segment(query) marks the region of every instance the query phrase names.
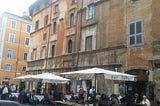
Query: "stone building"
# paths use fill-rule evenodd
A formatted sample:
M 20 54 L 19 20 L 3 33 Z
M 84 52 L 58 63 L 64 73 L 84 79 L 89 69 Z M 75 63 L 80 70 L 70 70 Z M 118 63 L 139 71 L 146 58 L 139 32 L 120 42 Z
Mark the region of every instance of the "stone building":
M 29 17 L 21 17 L 10 13 L 4 12 L 0 17 L 0 56 L 0 83 L 6 82 L 9 84 L 13 83 L 14 84 L 18 83 L 12 79 L 16 77 L 18 76 L 27 74 L 26 73 L 27 63 L 29 49 L 30 39 L 31 23 L 31 19 L 30 21 Z
M 30 13 L 33 18 L 32 22 L 34 31 L 31 34 L 31 39 L 32 45 L 30 55 L 30 60 L 28 63 L 28 70 L 27 68 L 29 74 L 35 74 L 45 72 L 55 72 L 59 73 L 63 72 L 72 71 L 94 67 L 98 67 L 115 71 L 115 69 L 120 72 L 132 74 L 137 76 L 137 80 L 134 82 L 127 82 L 115 81 L 111 84 L 119 84 L 118 89 L 121 89 L 121 92 L 125 93 L 129 93 L 133 95 L 135 93 L 144 94 L 148 95 L 152 100 L 156 94 L 159 94 L 159 88 L 157 84 L 159 84 L 159 78 L 158 74 L 159 64 L 159 38 L 158 34 L 159 18 L 159 14 L 158 10 L 160 1 L 156 0 L 68 0 L 44 0 L 46 1 L 40 0 L 34 3 L 30 8 Z M 100 83 L 102 79 L 98 79 L 99 84 L 98 91 L 109 90 L 113 90 L 114 86 L 106 85 L 111 82 L 108 82 L 104 84 Z M 84 80 L 89 84 L 93 85 L 92 81 Z M 83 80 L 77 81 L 80 85 Z

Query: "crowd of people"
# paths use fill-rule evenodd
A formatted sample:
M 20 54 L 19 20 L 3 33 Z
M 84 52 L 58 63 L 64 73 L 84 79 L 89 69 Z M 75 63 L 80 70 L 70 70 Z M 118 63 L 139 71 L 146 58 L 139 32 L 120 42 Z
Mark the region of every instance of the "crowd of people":
M 78 94 L 78 97 L 74 96 L 74 94 L 72 91 L 71 96 L 71 100 L 75 100 L 82 104 L 90 105 L 91 106 L 95 106 L 95 104 L 98 104 L 98 106 L 121 106 L 121 104 L 126 104 L 126 106 L 141 106 L 139 105 L 146 106 L 151 106 L 151 104 L 149 100 L 146 95 L 141 95 L 141 96 L 136 93 L 135 92 L 134 96 L 129 95 L 125 95 L 123 98 L 120 94 L 112 94 L 110 95 L 106 93 L 96 93 L 96 92 L 94 85 L 91 89 L 87 90 L 87 91 L 82 88 L 84 87 L 80 87 Z M 4 83 L 2 84 L 0 84 L 0 98 L 3 100 L 9 100 L 14 99 L 11 94 L 14 93 L 19 92 L 19 94 L 17 100 L 18 101 L 21 103 L 36 103 L 37 101 L 37 99 L 33 96 L 36 94 L 35 90 L 33 90 L 30 92 L 29 90 L 25 90 L 24 88 L 19 91 L 17 90 L 17 86 L 12 84 L 10 85 L 8 85 Z M 55 90 L 51 90 L 50 93 L 46 94 L 43 94 L 45 103 L 46 102 L 51 102 L 51 103 L 58 100 L 65 100 L 65 97 L 63 93 L 62 92 L 58 92 Z
M 141 95 L 141 96 L 136 93 L 135 92 L 134 96 L 128 95 L 126 95 L 123 97 L 119 94 L 113 94 L 109 95 L 106 93 L 96 93 L 95 89 L 93 86 L 90 90 L 86 91 L 81 87 L 79 90 L 79 99 L 81 102 L 82 103 L 87 105 L 85 106 L 151 106 L 151 104 L 149 100 L 146 95 Z
M 50 92 L 45 94 L 46 93 L 40 93 L 42 94 L 37 93 L 36 90 L 29 91 L 28 89 L 25 89 L 25 87 L 18 88 L 17 85 L 12 84 L 10 85 L 9 85 L 5 83 L 1 84 L 0 85 L 0 99 L 3 100 L 10 100 L 17 101 L 22 104 L 26 104 L 27 103 L 32 104 L 36 104 L 41 102 L 41 104 L 47 103 L 49 104 L 57 100 L 64 100 L 64 94 L 62 92 L 58 92 L 55 90 L 50 90 Z M 43 96 L 43 98 L 40 102 L 36 96 L 37 95 Z
M 6 100 L 10 98 L 10 94 L 16 92 L 17 92 L 17 85 L 12 84 L 10 85 L 9 85 L 5 83 L 1 84 L 0 85 L 0 97 L 2 100 Z

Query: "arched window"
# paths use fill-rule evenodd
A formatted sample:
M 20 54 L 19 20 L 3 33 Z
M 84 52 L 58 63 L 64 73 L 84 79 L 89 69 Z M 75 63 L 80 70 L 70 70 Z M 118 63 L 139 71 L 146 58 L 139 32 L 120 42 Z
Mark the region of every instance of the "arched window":
M 72 53 L 72 40 L 68 40 L 68 53 Z
M 51 52 L 51 56 L 54 57 L 55 55 L 55 45 L 52 45 Z
M 71 27 L 74 26 L 74 15 L 75 14 L 71 13 L 70 18 L 70 25 Z

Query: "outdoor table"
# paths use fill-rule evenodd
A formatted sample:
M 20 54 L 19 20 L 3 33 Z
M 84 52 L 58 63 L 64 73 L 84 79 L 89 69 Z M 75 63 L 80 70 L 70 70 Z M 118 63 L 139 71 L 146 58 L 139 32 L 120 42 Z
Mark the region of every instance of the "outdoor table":
M 42 95 L 34 95 L 38 100 L 40 103 L 44 98 L 44 96 Z
M 69 100 L 71 99 L 71 95 L 65 95 L 65 97 L 68 101 Z
M 11 93 L 11 96 L 14 97 L 18 98 L 19 93 Z
M 76 106 L 76 103 L 65 101 L 67 102 L 63 101 L 55 101 L 55 105 L 58 106 Z

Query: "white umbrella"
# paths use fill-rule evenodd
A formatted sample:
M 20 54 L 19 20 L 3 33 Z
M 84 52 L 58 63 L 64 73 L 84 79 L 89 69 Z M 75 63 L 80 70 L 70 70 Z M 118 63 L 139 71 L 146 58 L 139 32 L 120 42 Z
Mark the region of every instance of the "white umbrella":
M 71 80 L 69 80 L 69 79 L 61 77 L 61 76 L 56 75 L 52 73 L 43 73 L 41 74 L 40 74 L 33 76 L 33 79 L 38 80 L 39 79 L 43 81 L 41 82 L 48 83 L 66 83 Z
M 31 80 L 32 79 L 34 75 L 23 75 L 25 76 L 20 76 L 13 79 L 15 80 Z
M 93 75 L 100 74 L 104 74 L 104 78 L 107 79 L 118 80 L 131 81 L 135 81 L 135 78 L 136 76 L 128 74 L 117 72 L 112 71 L 100 68 L 92 68 L 83 70 L 69 72 L 61 73 L 62 74 L 95 74 Z

